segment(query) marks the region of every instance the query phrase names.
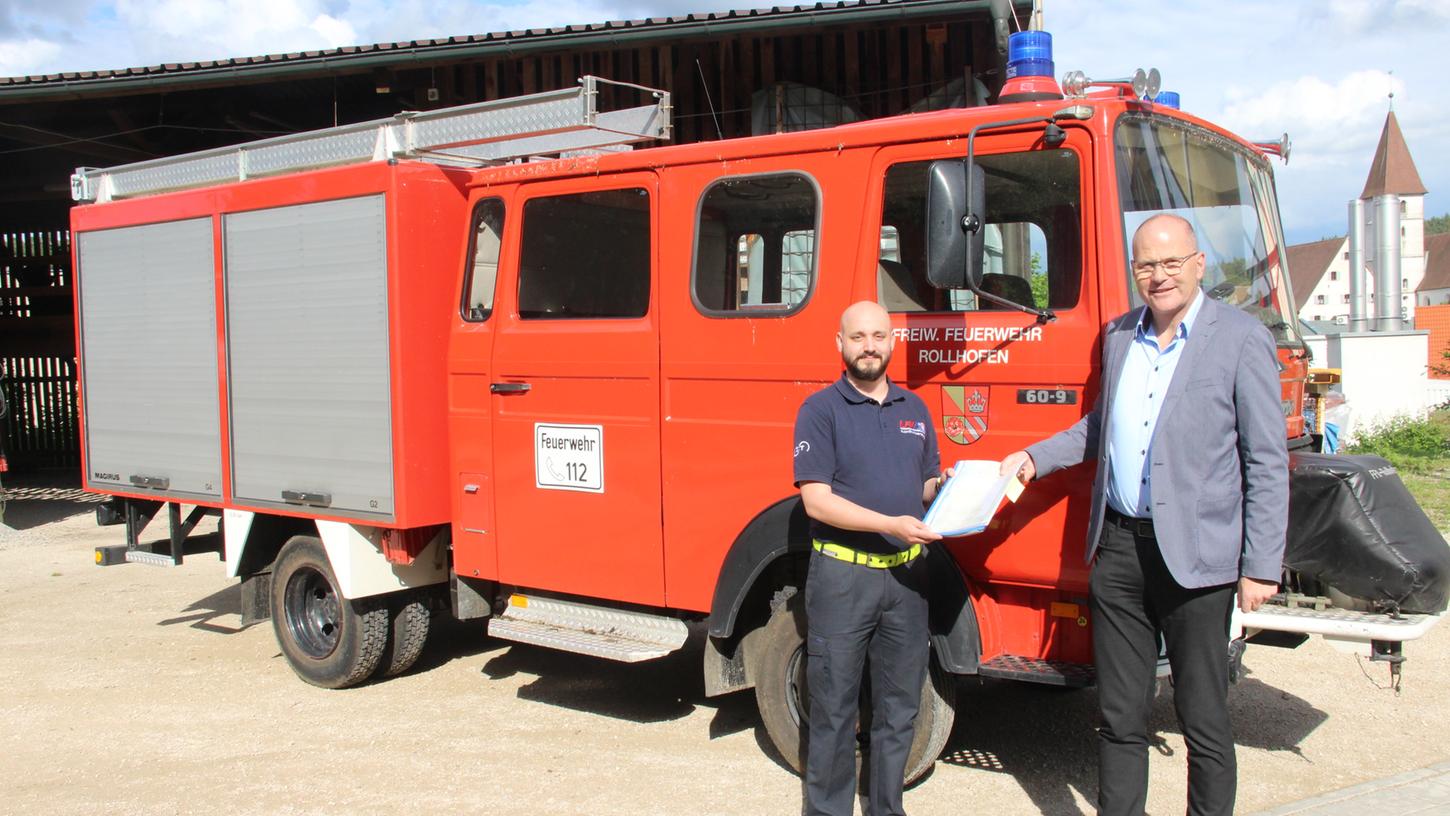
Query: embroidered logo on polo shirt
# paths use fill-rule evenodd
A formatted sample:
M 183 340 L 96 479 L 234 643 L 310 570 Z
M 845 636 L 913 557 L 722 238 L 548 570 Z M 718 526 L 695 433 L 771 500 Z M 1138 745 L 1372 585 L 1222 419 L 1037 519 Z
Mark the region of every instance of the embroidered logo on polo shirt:
M 908 420 L 899 420 L 899 432 L 906 434 L 912 434 L 924 439 L 926 432 L 926 426 L 924 422 Z
M 793 458 L 797 457 L 802 453 L 811 451 L 810 445 L 808 441 L 802 440 L 795 446 Z

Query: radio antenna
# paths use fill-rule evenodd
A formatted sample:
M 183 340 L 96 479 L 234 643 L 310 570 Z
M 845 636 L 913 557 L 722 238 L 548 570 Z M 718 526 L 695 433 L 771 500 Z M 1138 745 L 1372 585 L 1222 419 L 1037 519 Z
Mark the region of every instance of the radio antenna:
M 717 137 L 723 141 L 723 133 L 708 88 L 708 83 L 704 75 L 700 60 L 696 57 L 697 70 L 701 79 L 703 88 L 706 96 L 708 105 L 717 131 Z

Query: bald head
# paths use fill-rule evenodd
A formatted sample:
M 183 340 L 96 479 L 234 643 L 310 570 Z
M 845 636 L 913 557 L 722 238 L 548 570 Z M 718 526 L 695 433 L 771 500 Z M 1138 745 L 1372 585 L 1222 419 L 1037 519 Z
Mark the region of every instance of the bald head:
M 848 326 L 863 324 L 878 326 L 884 325 L 889 329 L 890 321 L 888 312 L 876 302 L 870 301 L 859 301 L 848 307 L 841 315 L 840 331 L 843 335 L 847 333 Z
M 1190 222 L 1178 215 L 1167 213 L 1163 213 L 1153 216 L 1143 222 L 1135 232 L 1132 242 L 1133 257 L 1142 257 L 1144 248 L 1169 244 L 1175 248 L 1186 247 L 1185 251 L 1197 250 L 1196 236 Z

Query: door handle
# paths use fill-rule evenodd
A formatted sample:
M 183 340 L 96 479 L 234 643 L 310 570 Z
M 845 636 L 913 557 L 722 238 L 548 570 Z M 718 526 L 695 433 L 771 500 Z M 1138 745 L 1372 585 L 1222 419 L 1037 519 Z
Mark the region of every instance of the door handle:
M 491 393 L 521 393 L 529 391 L 531 387 L 530 383 L 518 382 L 497 382 L 489 384 Z

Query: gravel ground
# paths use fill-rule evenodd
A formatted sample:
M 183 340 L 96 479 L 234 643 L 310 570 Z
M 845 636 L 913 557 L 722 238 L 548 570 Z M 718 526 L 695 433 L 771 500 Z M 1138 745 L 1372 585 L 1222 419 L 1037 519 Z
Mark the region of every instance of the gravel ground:
M 448 623 L 437 628 L 417 668 L 398 678 L 346 691 L 324 691 L 298 681 L 279 653 L 269 624 L 240 628 L 239 591 L 213 556 L 194 557 L 179 569 L 92 565 L 92 547 L 124 541 L 122 528 L 95 526 L 84 496 L 63 487 L 14 490 L 0 538 L 0 812 L 34 814 L 341 814 L 504 811 L 537 814 L 789 814 L 799 812 L 800 784 L 771 751 L 749 692 L 710 700 L 703 695 L 698 631 L 687 649 L 656 662 L 624 665 L 488 639 L 481 624 Z M 1240 769 L 1239 811 L 1247 813 L 1450 759 L 1450 625 L 1441 625 L 1409 647 L 1401 693 L 1389 690 L 1387 669 L 1313 640 L 1294 651 L 1254 646 L 1245 659 L 1250 674 L 1232 690 Z M 1088 814 L 1094 786 L 1093 691 L 1059 692 L 1019 684 L 970 680 L 960 684 L 958 721 L 941 763 L 906 795 L 911 814 Z M 1186 752 L 1173 718 L 1171 689 L 1156 700 L 1150 813 L 1183 813 Z

